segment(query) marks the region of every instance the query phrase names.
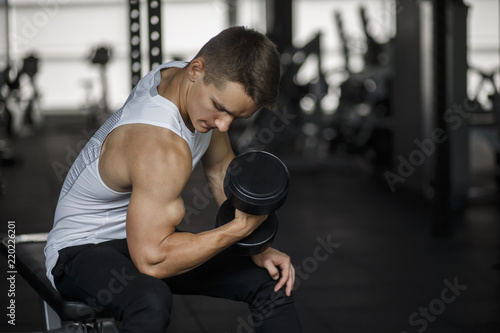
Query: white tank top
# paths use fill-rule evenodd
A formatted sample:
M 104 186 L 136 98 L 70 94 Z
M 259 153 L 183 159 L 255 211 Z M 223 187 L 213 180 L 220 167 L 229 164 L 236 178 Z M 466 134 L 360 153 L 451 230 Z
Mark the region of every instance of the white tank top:
M 183 121 L 176 105 L 158 94 L 157 87 L 161 80 L 161 69 L 171 67 L 183 68 L 187 63 L 179 62 L 169 62 L 157 67 L 140 80 L 121 109 L 114 113 L 93 136 L 82 150 L 72 166 L 64 182 L 56 208 L 53 229 L 50 231 L 45 249 L 47 276 L 54 286 L 53 276 L 51 272 L 57 261 L 59 250 L 68 247 L 86 244 L 95 244 L 115 239 L 126 239 L 126 213 L 132 192 L 117 192 L 106 186 L 99 175 L 98 166 L 101 147 L 106 137 L 111 131 L 119 126 L 127 124 L 147 124 L 168 129 L 185 140 L 189 145 L 192 156 L 192 169 L 196 166 L 208 147 L 211 137 L 211 132 L 206 133 L 192 132 L 187 128 Z

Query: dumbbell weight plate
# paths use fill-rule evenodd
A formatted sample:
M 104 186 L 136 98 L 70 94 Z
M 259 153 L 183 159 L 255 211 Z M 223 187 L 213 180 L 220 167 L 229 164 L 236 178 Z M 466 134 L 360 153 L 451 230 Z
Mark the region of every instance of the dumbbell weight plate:
M 260 253 L 269 248 L 273 241 L 278 229 L 278 220 L 276 212 L 274 211 L 269 214 L 267 219 L 256 229 L 248 236 L 231 246 L 232 251 L 241 255 L 254 255 Z M 216 227 L 219 227 L 233 220 L 235 216 L 235 210 L 229 201 L 225 201 L 219 208 L 217 214 Z
M 258 215 L 264 215 L 279 208 L 284 202 L 288 193 L 289 181 L 290 176 L 287 168 L 283 162 L 275 156 L 270 153 L 262 151 L 249 151 L 239 155 L 232 160 L 228 167 L 224 182 L 224 191 L 227 198 L 232 204 L 236 208 L 249 214 Z

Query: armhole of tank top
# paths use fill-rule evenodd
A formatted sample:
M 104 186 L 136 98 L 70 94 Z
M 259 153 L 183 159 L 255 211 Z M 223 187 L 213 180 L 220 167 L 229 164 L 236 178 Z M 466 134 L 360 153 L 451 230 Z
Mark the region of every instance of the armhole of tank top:
M 125 195 L 133 193 L 130 191 L 125 192 L 121 192 L 111 189 L 103 180 L 100 174 L 99 169 L 99 161 L 95 167 L 97 168 L 96 172 L 98 181 L 100 182 L 105 189 L 113 194 L 118 195 Z M 100 162 L 100 159 L 99 160 Z
M 119 121 L 111 130 L 106 136 L 103 141 L 99 150 L 99 157 L 97 158 L 97 162 L 95 166 L 96 170 L 95 169 L 96 177 L 101 185 L 108 191 L 112 193 L 118 195 L 123 195 L 132 193 L 130 192 L 132 191 L 122 192 L 116 191 L 110 188 L 103 180 L 100 174 L 99 166 L 101 158 L 102 150 L 102 148 L 107 139 L 112 132 L 117 128 L 123 125 Z

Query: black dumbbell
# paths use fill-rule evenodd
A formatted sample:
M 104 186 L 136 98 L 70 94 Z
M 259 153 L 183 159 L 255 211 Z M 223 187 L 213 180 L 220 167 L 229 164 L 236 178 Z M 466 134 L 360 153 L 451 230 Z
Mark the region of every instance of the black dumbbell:
M 281 207 L 287 197 L 289 184 L 289 173 L 287 168 L 281 160 L 270 153 L 262 151 L 248 151 L 237 156 L 230 163 L 227 169 L 224 181 L 224 190 L 227 200 L 218 208 L 216 228 L 233 220 L 235 216 L 235 208 L 252 215 L 269 215 L 266 220 L 248 236 L 238 242 L 231 247 L 232 251 L 242 255 L 252 255 L 257 254 L 267 249 L 273 241 L 278 228 L 278 221 L 276 210 Z

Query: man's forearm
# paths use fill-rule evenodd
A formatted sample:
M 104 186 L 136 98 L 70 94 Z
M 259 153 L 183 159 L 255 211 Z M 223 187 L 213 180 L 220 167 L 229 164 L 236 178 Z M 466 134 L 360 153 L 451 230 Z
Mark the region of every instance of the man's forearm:
M 148 265 L 144 270 L 144 273 L 160 278 L 166 278 L 184 273 L 197 267 L 234 243 L 247 236 L 252 232 L 251 228 L 240 223 L 233 221 L 222 226 L 216 229 L 195 234 L 186 232 L 176 232 L 168 236 L 159 246 L 158 251 L 162 253 L 163 260 L 157 263 Z
M 219 207 L 226 199 L 223 186 L 224 186 L 224 180 L 228 165 L 232 160 L 234 158 L 234 154 L 231 153 L 222 161 L 218 164 L 210 167 L 205 167 L 205 174 L 209 185 L 213 195 L 214 199 Z

